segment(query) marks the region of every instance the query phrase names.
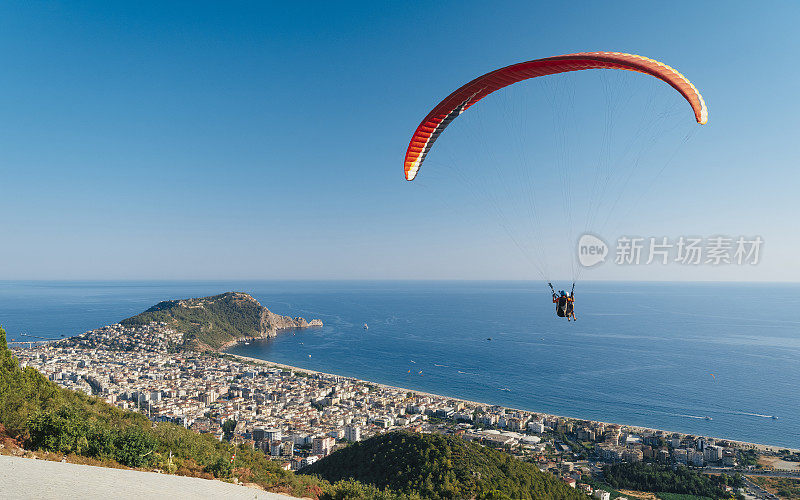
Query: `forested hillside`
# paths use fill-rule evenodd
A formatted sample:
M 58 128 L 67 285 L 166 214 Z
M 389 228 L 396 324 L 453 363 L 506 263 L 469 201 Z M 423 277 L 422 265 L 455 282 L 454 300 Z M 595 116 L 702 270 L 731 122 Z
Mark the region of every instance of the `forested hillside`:
M 466 441 L 458 437 L 435 434 L 423 434 L 398 431 L 377 436 L 342 449 L 302 470 L 306 474 L 314 474 L 333 482 L 349 479 L 401 492 L 416 493 L 425 498 L 439 499 L 486 498 L 507 499 L 585 499 L 585 495 L 569 487 L 551 475 L 543 473 L 534 465 L 514 458 L 505 453 Z
M 729 485 L 736 488 L 742 486 L 742 478 L 738 474 L 732 477 L 723 474 L 719 475 L 709 475 L 696 472 L 685 467 L 674 468 L 666 466 L 644 463 L 621 463 L 604 466 L 603 471 L 604 481 L 613 488 L 692 495 L 700 497 L 721 498 L 730 498 L 732 495 L 724 490 L 724 486 Z

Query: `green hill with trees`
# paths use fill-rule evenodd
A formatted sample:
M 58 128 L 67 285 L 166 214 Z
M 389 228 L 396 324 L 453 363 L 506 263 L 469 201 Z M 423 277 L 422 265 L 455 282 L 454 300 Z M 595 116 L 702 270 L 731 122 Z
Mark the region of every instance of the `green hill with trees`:
M 732 477 L 724 474 L 716 475 L 702 474 L 683 466 L 673 468 L 668 466 L 644 463 L 620 463 L 604 466 L 603 471 L 604 482 L 614 488 L 655 492 L 678 495 L 691 495 L 696 497 L 721 498 L 730 498 L 734 495 L 723 490 L 726 485 L 736 488 L 743 486 L 743 480 L 738 473 Z
M 274 314 L 248 294 L 240 292 L 228 292 L 216 296 L 188 299 L 163 301 L 137 315 L 119 322 L 126 326 L 146 325 L 152 322 L 163 322 L 183 335 L 183 346 L 198 350 L 217 350 L 231 342 L 246 338 L 261 338 L 275 336 L 278 330 L 290 328 L 302 328 L 322 325 L 321 320 L 313 320 L 309 323 L 304 318 L 294 318 Z
M 586 499 L 585 495 L 571 488 L 550 474 L 543 473 L 534 465 L 515 458 L 506 453 L 463 440 L 459 437 L 434 434 L 422 434 L 403 431 L 396 431 L 358 442 L 338 451 L 303 469 L 301 473 L 316 475 L 333 482 L 352 480 L 399 492 L 414 493 L 428 499 Z

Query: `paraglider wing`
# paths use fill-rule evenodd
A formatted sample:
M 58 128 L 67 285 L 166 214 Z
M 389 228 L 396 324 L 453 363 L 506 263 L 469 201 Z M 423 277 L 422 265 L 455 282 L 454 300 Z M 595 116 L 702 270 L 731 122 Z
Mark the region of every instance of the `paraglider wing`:
M 660 62 L 641 56 L 615 52 L 586 52 L 551 57 L 519 63 L 496 70 L 479 77 L 466 84 L 451 94 L 433 108 L 417 128 L 408 146 L 404 163 L 405 178 L 410 181 L 414 179 L 426 156 L 439 136 L 449 124 L 453 120 L 476 102 L 499 89 L 530 78 L 567 72 L 592 69 L 615 69 L 635 71 L 650 75 L 667 83 L 678 91 L 691 105 L 698 123 L 703 124 L 707 123 L 708 112 L 702 96 L 692 83 L 676 70 Z

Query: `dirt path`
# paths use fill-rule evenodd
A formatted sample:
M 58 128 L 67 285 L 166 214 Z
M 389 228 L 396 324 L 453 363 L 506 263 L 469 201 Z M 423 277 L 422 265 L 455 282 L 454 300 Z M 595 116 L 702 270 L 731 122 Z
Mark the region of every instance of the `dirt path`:
M 202 499 L 223 498 L 228 499 L 289 500 L 295 498 L 219 481 L 130 470 L 107 468 L 0 455 L 0 496 L 5 499 L 76 499 L 107 498 L 136 500 L 153 499 Z

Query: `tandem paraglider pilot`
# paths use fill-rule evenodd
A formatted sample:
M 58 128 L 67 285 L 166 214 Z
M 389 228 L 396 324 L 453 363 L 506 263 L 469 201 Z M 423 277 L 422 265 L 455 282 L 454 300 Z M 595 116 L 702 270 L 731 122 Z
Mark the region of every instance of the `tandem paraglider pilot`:
M 552 286 L 549 282 L 548 284 L 553 292 L 552 297 L 553 303 L 556 304 L 556 314 L 560 317 L 565 317 L 569 320 L 576 320 L 574 310 L 574 284 L 570 294 L 568 295 L 564 290 L 560 290 L 557 294 Z

